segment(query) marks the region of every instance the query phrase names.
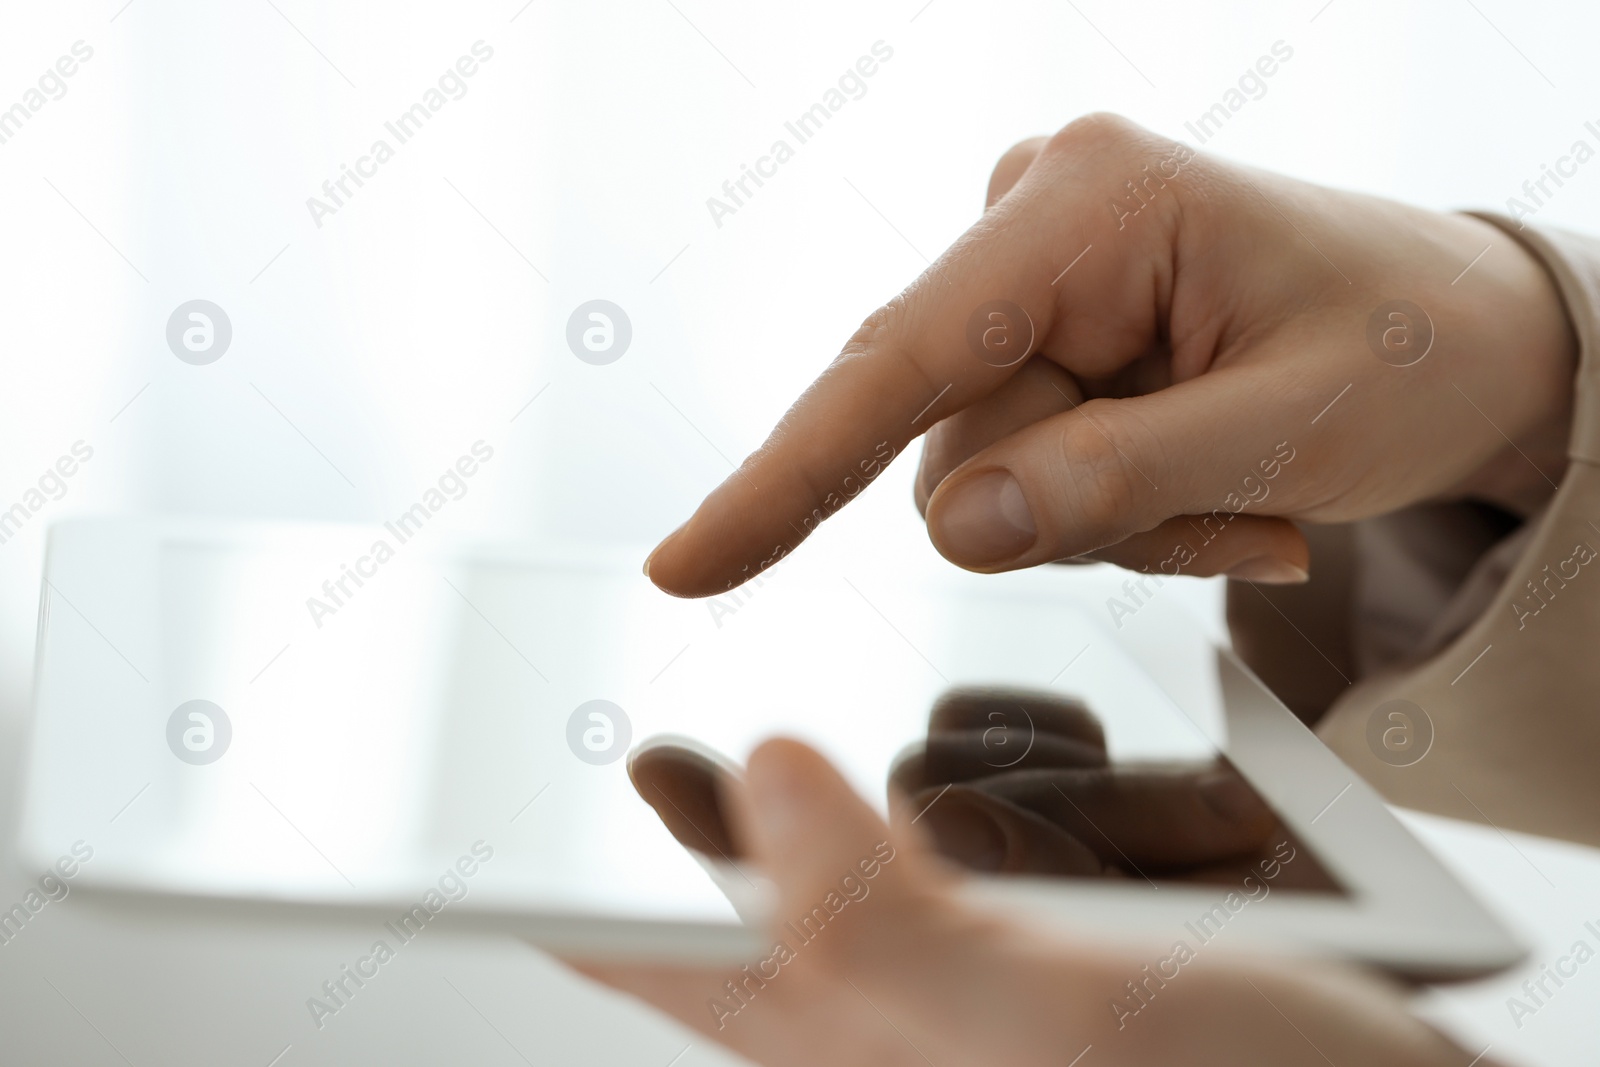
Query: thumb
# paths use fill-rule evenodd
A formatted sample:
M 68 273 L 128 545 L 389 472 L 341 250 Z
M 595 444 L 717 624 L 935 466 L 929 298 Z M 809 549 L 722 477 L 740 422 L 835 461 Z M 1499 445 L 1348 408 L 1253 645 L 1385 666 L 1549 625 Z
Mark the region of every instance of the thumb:
M 897 958 L 883 953 L 904 940 L 940 897 L 951 877 L 937 867 L 911 825 L 890 827 L 816 750 L 794 740 L 776 739 L 765 743 L 751 755 L 743 782 L 727 781 L 736 836 L 775 884 L 778 896 L 773 922 L 780 940 L 810 943 L 836 961 Z M 827 927 L 828 937 L 817 936 Z
M 1025 427 L 978 453 L 944 479 L 928 502 L 927 521 L 934 545 L 947 559 L 971 570 L 995 572 L 1087 555 L 1137 570 L 1198 576 L 1227 573 L 1257 581 L 1305 581 L 1309 552 L 1302 533 L 1279 515 L 1292 506 L 1290 488 L 1305 481 L 1292 466 L 1298 454 L 1292 433 L 1264 418 L 1251 421 L 1240 414 L 1250 396 L 1272 396 L 1272 411 L 1296 410 L 1281 384 L 1256 382 L 1262 371 L 1240 367 L 1216 372 L 1142 396 L 1087 401 L 1070 411 Z

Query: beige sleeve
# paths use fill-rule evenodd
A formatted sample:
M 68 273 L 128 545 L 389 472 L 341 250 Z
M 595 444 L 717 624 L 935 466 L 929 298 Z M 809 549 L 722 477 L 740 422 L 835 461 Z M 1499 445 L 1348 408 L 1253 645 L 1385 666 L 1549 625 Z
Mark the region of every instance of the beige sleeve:
M 1600 238 L 1552 228 L 1526 226 L 1497 213 L 1472 212 L 1477 217 L 1503 230 L 1542 262 L 1556 282 L 1579 342 L 1579 370 L 1576 383 L 1576 409 L 1574 430 L 1569 449 L 1570 458 L 1600 465 L 1600 352 L 1595 351 L 1600 342 Z

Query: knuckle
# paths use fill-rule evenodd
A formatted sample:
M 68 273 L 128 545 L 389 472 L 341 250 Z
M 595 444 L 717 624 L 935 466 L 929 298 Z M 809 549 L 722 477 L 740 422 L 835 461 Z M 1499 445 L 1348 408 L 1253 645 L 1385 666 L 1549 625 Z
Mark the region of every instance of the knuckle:
M 1043 150 L 1052 154 L 1080 157 L 1086 154 L 1098 154 L 1110 151 L 1122 151 L 1148 136 L 1141 127 L 1117 114 L 1106 112 L 1095 112 L 1080 117 L 1068 123 L 1049 139 Z
M 919 281 L 870 314 L 856 330 L 833 362 L 832 370 L 864 360 L 898 362 L 917 375 L 930 398 L 947 384 L 928 368 L 926 335 L 931 321 L 929 292 Z
M 851 336 L 841 351 L 839 360 L 844 361 L 884 349 L 905 337 L 913 322 L 911 290 L 907 290 L 892 298 L 869 314 Z
M 904 301 L 902 297 L 897 297 L 873 311 L 867 316 L 845 344 L 842 354 L 847 355 L 866 352 L 885 336 L 891 333 L 896 324 L 904 318 Z
M 1048 137 L 1034 137 L 1019 142 L 1006 151 L 999 159 L 992 171 L 988 186 L 988 199 L 991 204 L 1017 183 L 1048 143 Z
M 1009 169 L 1016 170 L 1023 169 L 1044 147 L 1049 139 L 1043 136 L 1036 136 L 1018 142 L 1000 156 L 993 173 L 997 175 Z
M 1056 483 L 1067 487 L 1068 519 L 1076 535 L 1084 541 L 1082 552 L 1122 539 L 1138 499 L 1137 476 L 1128 455 L 1132 446 L 1119 422 L 1103 413 L 1081 409 L 1077 415 L 1069 418 L 1061 429 L 1059 445 L 1061 469 Z

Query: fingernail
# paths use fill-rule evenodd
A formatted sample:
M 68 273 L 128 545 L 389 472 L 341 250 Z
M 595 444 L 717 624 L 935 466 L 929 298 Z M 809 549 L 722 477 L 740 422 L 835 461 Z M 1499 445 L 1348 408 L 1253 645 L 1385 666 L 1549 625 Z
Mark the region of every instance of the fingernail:
M 658 554 L 681 533 L 688 524 L 686 520 L 660 541 L 657 545 L 648 555 L 643 564 L 642 571 L 645 577 L 649 578 L 651 563 Z
M 939 853 L 971 869 L 993 872 L 1002 869 L 1007 852 L 1007 838 L 1002 828 L 992 815 L 978 806 L 958 797 L 948 796 L 934 802 L 923 815 Z
M 1209 806 L 1218 814 L 1231 822 L 1241 822 L 1256 817 L 1262 809 L 1263 803 L 1251 787 L 1241 778 L 1232 774 L 1219 773 L 1208 776 L 1197 783 L 1197 790 Z
M 1026 500 L 1015 478 L 1005 469 L 997 469 L 965 479 L 953 488 L 936 513 L 936 544 L 953 560 L 961 563 L 981 565 L 1013 558 L 1029 548 L 1037 540 L 1037 530 Z
M 1229 569 L 1225 575 L 1230 578 L 1275 585 L 1305 584 L 1309 577 L 1307 571 L 1296 565 L 1271 556 L 1259 556 L 1244 561 Z

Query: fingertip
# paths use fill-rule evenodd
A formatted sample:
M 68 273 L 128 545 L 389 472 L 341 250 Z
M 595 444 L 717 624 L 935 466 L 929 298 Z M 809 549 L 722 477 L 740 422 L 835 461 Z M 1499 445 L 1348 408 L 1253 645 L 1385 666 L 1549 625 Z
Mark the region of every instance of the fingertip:
M 642 568 L 643 575 L 662 591 L 674 596 L 692 596 L 684 582 L 683 568 L 675 550 L 691 520 L 686 520 L 667 535 L 654 547 L 644 560 Z
M 644 561 L 643 574 L 660 591 L 680 599 L 701 599 L 727 592 L 749 579 L 748 568 L 742 576 L 734 572 L 724 552 L 711 547 L 719 543 L 714 537 L 695 528 L 693 519 L 681 526 L 660 543 Z
M 756 814 L 766 830 L 784 829 L 841 788 L 848 791 L 848 787 L 819 752 L 798 740 L 780 737 L 765 741 L 753 752 L 748 762 L 747 791 Z
M 1304 585 L 1310 580 L 1310 547 L 1303 531 L 1292 521 L 1280 518 L 1255 517 L 1252 524 L 1253 542 L 1258 548 L 1247 546 L 1223 572 L 1228 578 L 1272 585 Z
M 786 506 L 777 492 L 759 494 L 738 474 L 713 490 L 689 519 L 660 542 L 643 563 L 645 576 L 660 590 L 678 598 L 696 599 L 720 595 L 756 578 L 793 552 L 806 534 L 792 522 L 788 524 L 792 535 L 771 541 L 757 527 Z
M 887 831 L 883 820 L 824 756 L 804 743 L 788 738 L 776 738 L 763 743 L 749 757 L 742 795 L 750 831 L 765 861 L 798 868 L 834 862 L 827 857 L 859 848 L 863 839 L 881 836 Z

